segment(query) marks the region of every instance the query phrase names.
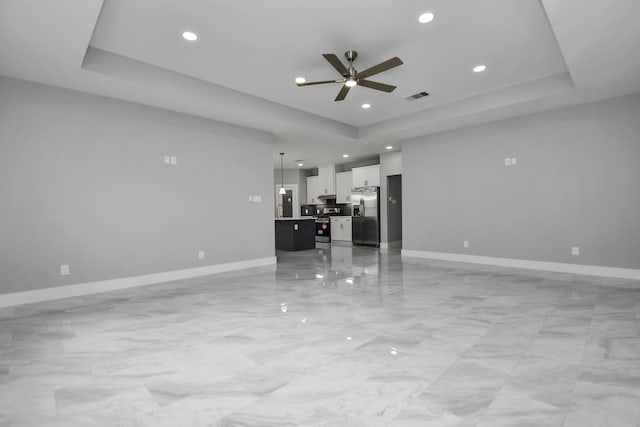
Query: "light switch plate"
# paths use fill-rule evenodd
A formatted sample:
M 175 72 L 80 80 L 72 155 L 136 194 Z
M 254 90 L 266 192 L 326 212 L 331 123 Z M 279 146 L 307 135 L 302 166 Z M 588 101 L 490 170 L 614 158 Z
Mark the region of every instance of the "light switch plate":
M 469 241 L 463 241 L 463 244 L 464 248 L 469 248 Z
M 505 158 L 504 162 L 505 166 L 511 166 L 511 158 Z
M 177 157 L 175 156 L 171 156 L 170 161 L 172 166 L 173 165 L 177 165 Z
M 205 252 L 202 250 L 201 249 L 198 253 L 198 259 L 204 259 L 205 257 Z
M 574 256 L 579 256 L 580 252 L 580 248 L 576 246 L 575 246 L 571 248 L 571 254 Z
M 70 266 L 68 265 L 61 265 L 60 268 L 60 275 L 69 275 L 70 273 Z

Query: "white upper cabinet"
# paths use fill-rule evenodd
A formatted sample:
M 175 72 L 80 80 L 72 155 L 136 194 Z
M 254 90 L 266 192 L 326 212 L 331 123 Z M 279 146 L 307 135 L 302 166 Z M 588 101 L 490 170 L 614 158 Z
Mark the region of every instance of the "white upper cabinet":
M 336 195 L 336 184 L 335 169 L 335 165 L 329 165 L 327 166 L 319 167 L 318 170 L 319 176 L 319 195 Z
M 318 196 L 320 193 L 320 187 L 319 176 L 311 176 L 307 178 L 307 204 L 317 204 L 321 202 L 318 200 Z
M 353 174 L 350 170 L 346 172 L 336 173 L 336 203 L 351 203 L 351 189 L 353 186 Z
M 353 171 L 352 179 L 353 187 L 380 186 L 380 165 L 374 165 L 372 166 L 363 167 L 357 168 L 353 168 L 352 173 Z

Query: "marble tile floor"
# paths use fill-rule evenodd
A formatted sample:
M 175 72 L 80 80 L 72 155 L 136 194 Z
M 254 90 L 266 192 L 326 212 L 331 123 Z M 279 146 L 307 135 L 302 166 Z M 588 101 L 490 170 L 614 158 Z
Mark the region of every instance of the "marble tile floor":
M 479 426 L 640 426 L 640 282 L 404 258 L 396 251 L 382 252 L 373 248 L 327 247 L 310 251 L 278 253 L 278 270 L 260 268 L 61 300 L 0 309 L 0 426 Z

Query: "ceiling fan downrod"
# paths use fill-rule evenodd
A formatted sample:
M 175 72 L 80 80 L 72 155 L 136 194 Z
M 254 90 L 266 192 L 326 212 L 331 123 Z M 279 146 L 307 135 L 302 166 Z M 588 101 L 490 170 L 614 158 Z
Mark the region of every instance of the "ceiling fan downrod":
M 357 72 L 352 64 L 357 57 L 357 51 L 350 50 L 345 52 L 345 56 L 349 63 L 349 66 L 347 70 L 348 74 L 344 76 L 345 78 L 345 82 L 346 86 L 351 87 L 358 85 Z

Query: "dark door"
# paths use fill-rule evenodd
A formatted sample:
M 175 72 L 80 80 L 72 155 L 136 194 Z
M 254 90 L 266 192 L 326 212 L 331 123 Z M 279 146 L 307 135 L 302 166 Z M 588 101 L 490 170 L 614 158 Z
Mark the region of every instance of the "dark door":
M 387 235 L 389 244 L 402 241 L 402 175 L 394 175 L 387 178 L 388 197 L 387 206 Z
M 283 217 L 293 217 L 293 210 L 292 199 L 293 201 L 292 194 L 292 190 L 286 190 L 286 193 L 283 195 L 281 195 L 282 199 L 283 213 Z

